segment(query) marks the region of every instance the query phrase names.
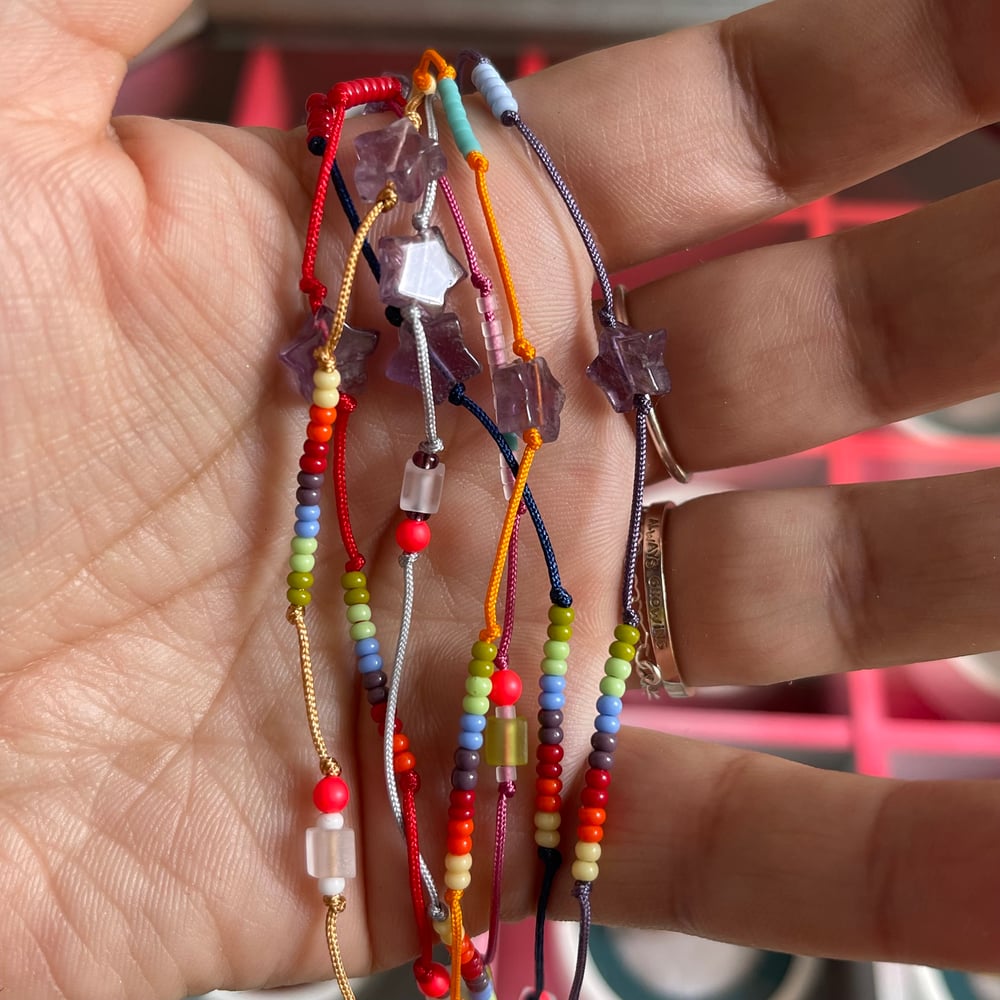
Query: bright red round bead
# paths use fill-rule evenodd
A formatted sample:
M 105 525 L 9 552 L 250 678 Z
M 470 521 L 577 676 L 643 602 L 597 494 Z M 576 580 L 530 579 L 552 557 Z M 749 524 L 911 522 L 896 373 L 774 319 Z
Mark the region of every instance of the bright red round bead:
M 450 804 L 455 807 L 475 808 L 475 792 L 471 790 L 465 790 L 453 788 L 450 793 Z
M 561 765 L 557 764 L 538 764 L 536 767 L 536 774 L 541 779 L 557 779 L 561 778 L 562 770 Z
M 463 837 L 447 837 L 447 852 L 454 856 L 463 856 L 471 853 L 472 847 L 472 842 L 471 838 Z
M 428 967 L 424 967 L 419 961 L 413 966 L 414 976 L 418 987 L 423 995 L 432 998 L 444 998 L 450 990 L 450 977 L 448 971 L 438 963 L 433 963 Z
M 325 472 L 327 468 L 327 462 L 326 458 L 307 454 L 303 454 L 299 462 L 300 469 L 305 472 L 311 474 L 321 474 Z
M 313 801 L 319 811 L 326 813 L 336 813 L 342 811 L 346 806 L 349 800 L 349 790 L 347 784 L 339 777 L 329 775 L 322 778 L 316 785 L 313 792 Z
M 564 755 L 564 751 L 561 744 L 539 744 L 537 749 L 536 758 L 540 763 L 557 763 L 561 761 Z
M 522 680 L 515 671 L 508 669 L 494 671 L 492 679 L 492 687 L 490 698 L 496 706 L 514 706 L 522 694 Z
M 409 752 L 396 753 L 394 757 L 393 768 L 396 773 L 403 773 L 413 770 L 416 766 L 416 760 L 414 755 Z
M 585 778 L 585 782 L 588 787 L 600 789 L 607 789 L 611 782 L 611 776 L 610 772 L 602 769 L 590 768 L 586 771 Z
M 399 546 L 405 553 L 412 554 L 422 551 L 429 544 L 431 535 L 429 525 L 427 521 L 406 518 L 398 526 L 396 532 L 396 539 Z
M 584 806 L 590 808 L 603 808 L 607 805 L 609 798 L 609 794 L 607 790 L 590 787 L 585 787 L 582 791 L 581 796 L 581 800 Z

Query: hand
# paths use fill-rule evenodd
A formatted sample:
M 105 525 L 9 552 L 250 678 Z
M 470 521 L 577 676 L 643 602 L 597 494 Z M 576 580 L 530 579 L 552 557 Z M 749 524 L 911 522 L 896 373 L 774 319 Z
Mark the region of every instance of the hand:
M 9 0 L 0 18 L 0 146 L 3 150 L 0 442 L 4 453 L 0 814 L 0 983 L 13 997 L 162 997 L 323 977 L 328 971 L 315 888 L 302 871 L 300 831 L 311 821 L 312 760 L 282 586 L 304 412 L 273 360 L 303 317 L 297 272 L 316 167 L 299 135 L 109 116 L 126 61 L 178 13 L 181 2 L 82 4 Z M 520 84 L 524 115 L 553 151 L 615 269 L 742 227 L 875 173 L 1000 116 L 1000 78 L 992 48 L 1000 13 L 989 0 L 810 3 L 783 0 L 730 21 L 579 59 Z M 999 969 L 994 843 L 1000 791 L 991 783 L 898 783 L 812 770 L 768 757 L 631 730 L 622 740 L 595 904 L 601 920 L 660 925 L 791 951 Z M 992 185 L 884 226 L 728 258 L 632 293 L 635 326 L 668 325 L 674 391 L 660 406 L 681 464 L 698 471 L 777 456 L 997 388 L 1000 358 L 993 331 L 999 259 L 992 226 L 1000 190 Z M 762 682 L 1000 646 L 997 474 L 905 484 L 736 495 L 694 501 L 671 516 L 672 622 L 690 683 Z M 531 477 L 578 608 L 567 748 L 585 745 L 595 685 L 616 612 L 631 433 L 581 374 L 595 349 L 587 310 L 590 268 L 562 207 L 519 144 L 481 117 L 491 182 L 531 332 L 570 395 L 559 444 L 544 448 Z M 499 511 L 493 454 L 461 416 L 443 412 L 451 499 L 419 564 L 419 625 L 402 709 L 425 782 L 420 802 L 425 853 L 432 864 L 442 855 L 444 791 L 468 643 L 473 639 Z M 349 886 L 342 941 L 352 973 L 405 960 L 415 944 L 397 917 L 405 895 L 401 846 L 384 802 L 375 729 L 359 706 L 336 593 L 341 563 L 329 515 L 314 624 L 323 728 L 352 786 L 363 870 Z M 400 590 L 391 535 L 400 469 L 419 425 L 417 399 L 374 379 L 352 431 L 353 495 L 383 634 L 393 631 Z M 536 877 L 525 792 L 511 831 L 507 900 L 511 917 L 527 912 Z M 534 664 L 545 592 L 525 576 L 517 656 Z M 346 229 L 331 205 L 318 272 L 335 288 Z M 378 322 L 370 279 L 358 276 L 358 316 Z

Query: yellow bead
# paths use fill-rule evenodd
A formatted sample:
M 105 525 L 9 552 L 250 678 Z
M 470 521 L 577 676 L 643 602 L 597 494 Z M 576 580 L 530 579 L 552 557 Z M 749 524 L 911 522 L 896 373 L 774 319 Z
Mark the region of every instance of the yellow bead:
M 314 385 L 317 389 L 326 390 L 338 390 L 341 383 L 341 373 L 337 370 L 327 371 L 318 366 L 314 371 L 313 377 Z
M 471 876 L 469 872 L 457 872 L 447 871 L 444 877 L 445 886 L 449 889 L 463 891 L 471 884 Z
M 578 881 L 592 882 L 597 879 L 599 872 L 599 867 L 596 863 L 577 860 L 572 865 L 571 872 L 574 879 Z
M 598 861 L 601 856 L 601 847 L 600 843 L 579 841 L 575 847 L 575 854 L 578 861 L 593 863 Z
M 523 718 L 502 718 L 491 716 L 487 718 L 485 733 L 485 760 L 488 765 L 499 767 L 515 767 L 527 765 L 528 760 L 528 740 L 527 721 Z
M 534 814 L 534 826 L 539 830 L 550 831 L 559 829 L 561 818 L 559 812 L 545 812 L 539 811 Z
M 452 939 L 450 920 L 433 921 L 433 927 L 436 933 L 443 944 L 450 947 Z
M 313 390 L 312 401 L 315 406 L 326 409 L 335 409 L 339 403 L 340 395 L 338 389 L 320 389 L 318 388 Z
M 534 834 L 534 841 L 539 847 L 552 848 L 557 848 L 560 842 L 560 835 L 558 830 L 536 830 Z
M 472 858 L 471 854 L 456 855 L 450 854 L 446 854 L 445 859 L 445 865 L 446 871 L 470 871 L 472 864 Z

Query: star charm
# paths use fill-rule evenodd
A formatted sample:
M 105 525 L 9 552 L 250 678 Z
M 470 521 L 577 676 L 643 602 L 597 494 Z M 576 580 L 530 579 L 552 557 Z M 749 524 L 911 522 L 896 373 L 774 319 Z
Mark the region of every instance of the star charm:
M 504 433 L 512 433 L 520 436 L 532 427 L 537 427 L 544 442 L 556 441 L 560 428 L 560 416 L 565 400 L 565 390 L 551 373 L 544 358 L 538 357 L 529 362 L 518 361 L 495 368 L 493 375 L 498 428 Z
M 443 305 L 447 291 L 465 277 L 466 271 L 448 250 L 440 230 L 436 227 L 430 227 L 422 233 L 406 237 L 386 237 L 379 241 L 379 258 L 382 269 L 380 296 L 382 302 L 402 308 L 417 302 L 432 311 L 438 311 Z
M 435 404 L 439 404 L 447 398 L 452 385 L 460 381 L 464 382 L 481 372 L 481 365 L 467 348 L 462 337 L 459 319 L 455 314 L 446 313 L 423 323 L 430 361 L 432 391 Z M 388 379 L 420 390 L 420 380 L 415 335 L 412 326 L 405 321 L 399 329 L 399 347 L 387 366 L 386 372 Z
M 394 183 L 400 200 L 404 202 L 417 202 L 425 192 L 429 182 L 442 176 L 447 166 L 445 155 L 439 144 L 419 133 L 407 118 L 402 118 L 381 129 L 361 134 L 355 140 L 355 147 L 359 160 L 355 173 L 355 182 L 359 195 L 367 201 L 374 202 L 389 180 Z
M 670 378 L 664 363 L 666 331 L 662 329 L 650 332 L 639 331 L 620 323 L 614 328 L 602 327 L 599 336 L 599 354 L 586 370 L 586 375 L 602 389 L 617 412 L 621 413 L 633 409 L 635 396 L 648 394 L 655 397 L 670 391 Z

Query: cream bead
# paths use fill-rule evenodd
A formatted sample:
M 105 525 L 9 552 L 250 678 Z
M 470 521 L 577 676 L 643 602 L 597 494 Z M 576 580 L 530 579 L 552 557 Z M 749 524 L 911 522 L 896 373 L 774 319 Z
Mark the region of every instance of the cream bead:
M 535 843 L 540 847 L 549 848 L 557 848 L 560 842 L 560 835 L 558 830 L 540 830 L 536 829 L 534 836 Z
M 341 383 L 341 373 L 337 370 L 327 371 L 318 366 L 314 371 L 313 378 L 314 384 L 317 389 L 328 390 L 338 390 Z
M 573 863 L 571 871 L 573 878 L 578 881 L 592 882 L 597 879 L 599 872 L 599 867 L 596 863 L 577 860 Z
M 585 862 L 596 862 L 600 859 L 602 851 L 600 843 L 579 841 L 575 847 L 575 853 L 577 860 Z
M 534 814 L 534 825 L 536 829 L 547 831 L 557 830 L 560 826 L 561 820 L 561 815 L 557 812 L 549 812 L 539 811 Z
M 451 924 L 449 920 L 442 920 L 440 921 L 433 921 L 432 924 L 436 934 L 444 945 L 450 947 L 452 942 Z
M 471 884 L 471 874 L 466 871 L 447 871 L 444 877 L 445 886 L 450 890 L 463 891 Z
M 313 404 L 320 408 L 329 409 L 335 409 L 339 403 L 340 397 L 339 391 L 335 389 L 323 389 L 317 388 L 313 390 L 312 398 Z
M 445 867 L 446 871 L 453 871 L 457 872 L 470 870 L 472 866 L 472 854 L 455 855 L 451 854 L 446 854 L 445 859 Z

